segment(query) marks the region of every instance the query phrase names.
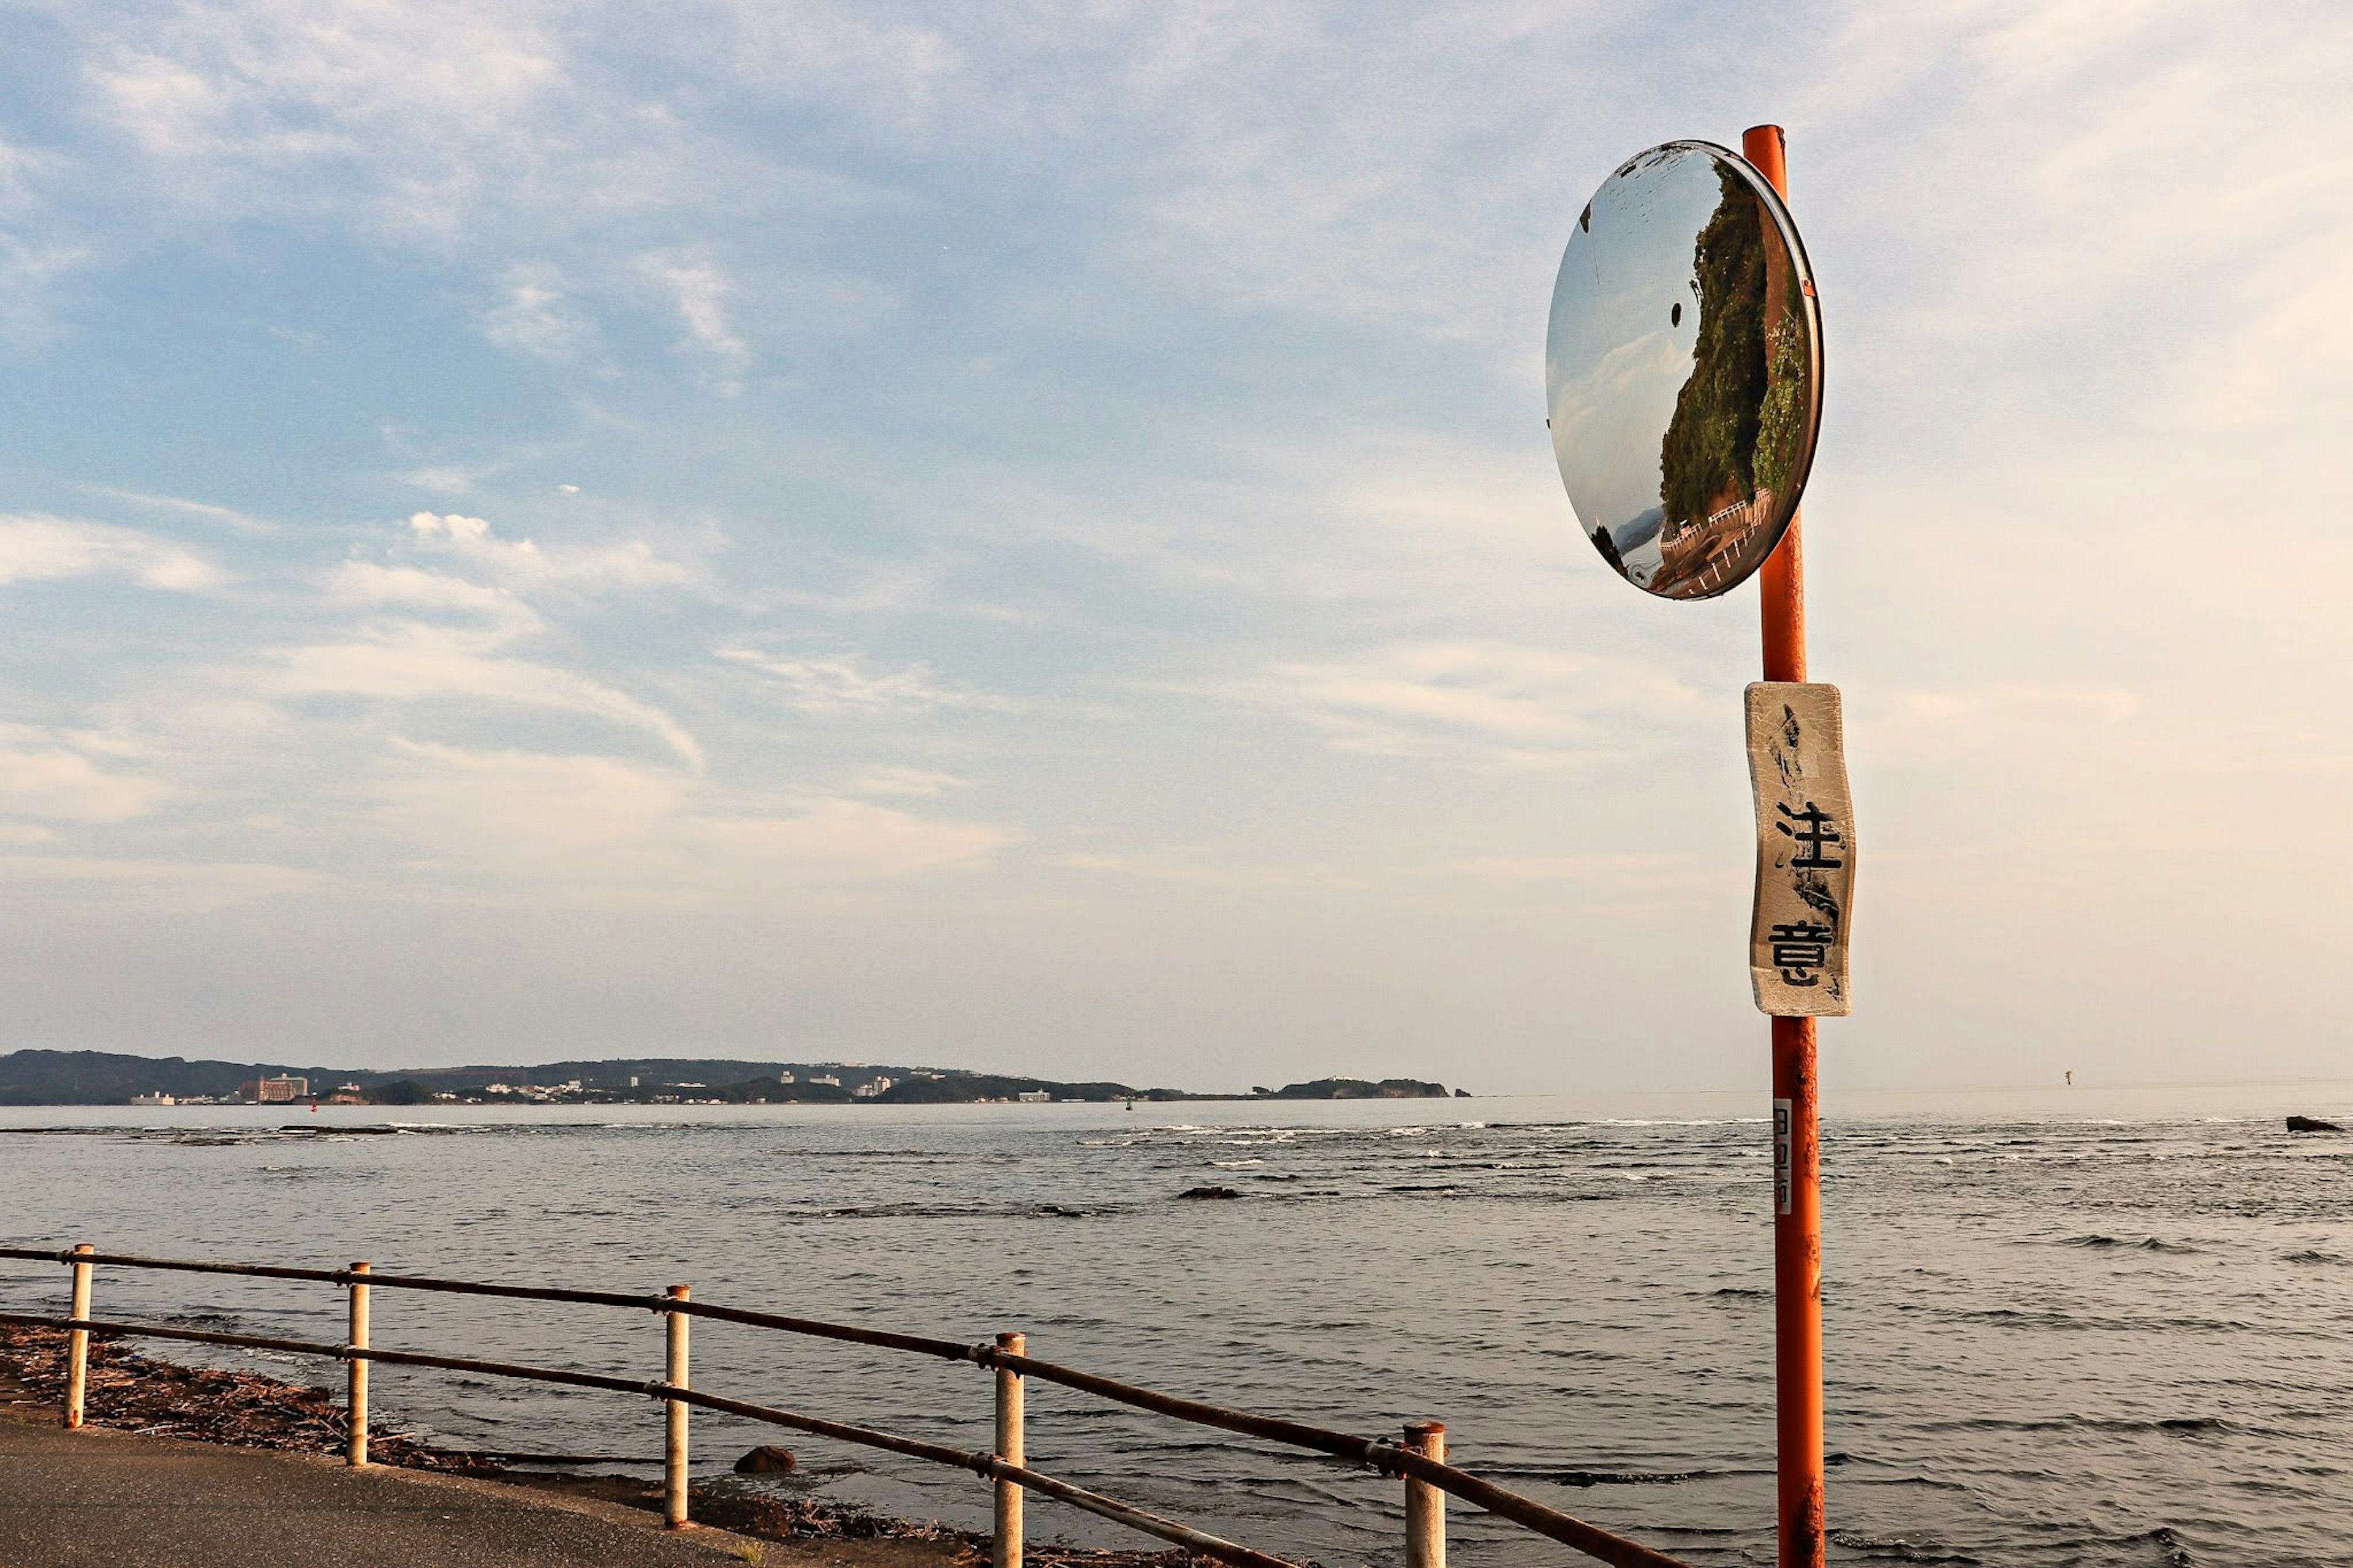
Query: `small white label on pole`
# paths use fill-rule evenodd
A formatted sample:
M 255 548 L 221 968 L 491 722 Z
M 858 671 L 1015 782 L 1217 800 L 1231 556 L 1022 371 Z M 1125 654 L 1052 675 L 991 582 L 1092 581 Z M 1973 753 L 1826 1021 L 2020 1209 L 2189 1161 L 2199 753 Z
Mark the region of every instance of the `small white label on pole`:
M 1840 692 L 1828 683 L 1759 682 L 1746 688 L 1747 743 L 1757 819 L 1757 859 L 1750 955 L 1753 988 L 1759 1010 L 1778 1016 L 1844 1016 L 1852 1010 L 1847 969 L 1856 840 L 1844 760 Z
M 1773 1150 L 1776 1210 L 1778 1215 L 1787 1215 L 1793 1212 L 1793 1171 L 1792 1100 L 1778 1098 L 1773 1102 Z

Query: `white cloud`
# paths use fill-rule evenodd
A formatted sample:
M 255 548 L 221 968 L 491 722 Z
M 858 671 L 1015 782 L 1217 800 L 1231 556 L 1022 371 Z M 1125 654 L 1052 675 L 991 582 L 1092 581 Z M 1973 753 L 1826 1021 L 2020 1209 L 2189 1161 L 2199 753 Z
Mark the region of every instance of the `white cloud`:
M 912 713 L 942 708 L 980 708 L 1005 710 L 1016 706 L 1008 699 L 940 680 L 926 664 L 917 661 L 892 670 L 872 669 L 860 655 L 797 657 L 738 647 L 719 648 L 717 657 L 754 670 L 766 679 L 770 699 L 786 709 L 815 715 Z
M 317 885 L 322 878 L 311 871 L 271 864 L 183 862 L 145 859 L 43 855 L 0 855 L 0 887 L 38 884 L 82 900 L 132 906 L 156 912 L 197 914 L 303 890 Z
M 735 288 L 725 273 L 710 258 L 667 252 L 647 256 L 641 262 L 648 272 L 669 289 L 691 345 L 711 358 L 725 375 L 738 375 L 751 364 L 751 352 L 732 323 L 727 303 Z
M 466 750 L 403 742 L 400 765 L 380 787 L 379 819 L 424 849 L 430 868 L 467 879 L 487 879 L 512 893 L 554 892 L 613 902 L 772 899 L 808 889 L 970 869 L 988 863 L 1016 836 L 992 825 L 936 821 L 866 802 L 828 797 L 777 802 L 728 797 L 697 778 L 602 757 Z
M 1861 754 L 1875 763 L 1918 766 L 1994 753 L 2046 763 L 2063 755 L 2083 755 L 2087 749 L 2116 755 L 2120 729 L 2140 713 L 2141 699 L 2133 690 L 2112 686 L 2008 682 L 1967 689 L 1899 690 L 1872 701 L 1862 718 Z
M 328 582 L 327 594 L 333 602 L 365 606 L 396 605 L 470 613 L 512 623 L 519 629 L 540 624 L 540 616 L 508 590 L 413 567 L 386 565 L 353 559 L 342 563 Z
M 456 465 L 427 465 L 401 472 L 396 476 L 399 481 L 415 489 L 439 495 L 459 496 L 470 492 L 478 481 L 490 470 Z
M 1667 884 L 1698 880 L 1698 861 L 1693 855 L 1675 853 L 1597 853 L 1590 854 L 1481 857 L 1451 863 L 1438 868 L 1440 873 L 1500 883 L 1579 883 L 1616 888 L 1637 887 L 1648 889 Z
M 220 571 L 191 551 L 152 535 L 101 524 L 40 514 L 0 515 L 0 585 L 106 574 L 128 576 L 148 587 L 188 594 L 218 586 L 225 579 Z
M 278 525 L 253 517 L 231 508 L 191 499 L 149 493 L 103 485 L 87 486 L 91 492 L 147 508 L 197 518 L 241 534 L 256 536 L 278 535 L 283 531 Z
M 1360 873 L 1323 867 L 1247 865 L 1215 859 L 1201 852 L 1176 852 L 1134 854 L 1069 854 L 1053 858 L 1049 863 L 1061 868 L 1159 882 L 1226 888 L 1263 889 L 1363 889 L 1373 886 L 1373 879 Z
M 859 775 L 849 786 L 856 794 L 904 797 L 934 797 L 968 785 L 972 781 L 948 773 L 899 765 L 887 765 L 870 768 Z
M 594 716 L 652 733 L 694 768 L 703 765 L 702 749 L 683 726 L 662 710 L 569 670 L 501 653 L 507 634 L 393 620 L 343 641 L 268 650 L 257 685 L 264 694 L 277 697 L 351 696 L 400 703 L 438 700 L 512 704 Z
M 18 344 L 31 345 L 54 336 L 58 331 L 57 294 L 58 281 L 94 259 L 90 247 L 64 240 L 28 239 L 21 235 L 0 231 L 0 336 Z
M 1636 714 L 1647 721 L 1692 721 L 1706 711 L 1696 692 L 1670 676 L 1625 660 L 1525 647 L 1499 641 L 1408 642 L 1345 661 L 1284 664 L 1230 689 L 1231 694 L 1287 711 L 1323 731 L 1338 750 L 1386 755 L 1475 754 L 1504 764 L 1537 765 L 1599 738 L 1598 716 Z
M 449 555 L 488 574 L 523 588 L 552 586 L 584 592 L 615 589 L 644 589 L 682 585 L 693 582 L 693 575 L 684 564 L 659 556 L 643 539 L 587 549 L 543 549 L 532 540 L 509 541 L 495 536 L 489 522 L 480 517 L 419 511 L 408 520 L 414 543 L 425 552 Z
M 497 302 L 482 311 L 478 323 L 484 337 L 495 345 L 557 364 L 572 363 L 594 353 L 597 336 L 594 325 L 571 304 L 552 268 L 519 267 L 508 269 Z
M 148 814 L 170 790 L 161 781 L 105 771 L 90 753 L 121 752 L 125 748 L 100 736 L 44 731 L 18 725 L 0 725 L 0 808 L 9 815 L 98 824 L 115 823 Z
M 234 4 L 193 4 L 87 29 L 88 73 L 109 120 L 172 176 L 158 181 L 164 199 L 250 212 L 340 199 L 356 204 L 373 225 L 414 239 L 449 240 L 497 190 L 496 172 L 512 169 L 565 84 L 555 41 L 514 9 L 460 4 L 379 5 L 367 0 L 239 0 Z M 329 189 L 308 185 L 301 175 L 316 171 Z

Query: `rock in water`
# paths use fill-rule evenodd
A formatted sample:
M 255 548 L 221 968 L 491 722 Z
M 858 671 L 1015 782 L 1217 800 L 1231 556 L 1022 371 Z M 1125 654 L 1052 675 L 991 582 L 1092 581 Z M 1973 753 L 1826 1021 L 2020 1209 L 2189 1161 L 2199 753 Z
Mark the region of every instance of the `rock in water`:
M 2291 1115 L 2286 1118 L 2286 1129 L 2292 1132 L 2320 1131 L 2337 1132 L 2344 1130 L 2339 1124 L 2324 1120 L 2298 1115 Z
M 1179 1199 L 1195 1200 L 1214 1200 L 1239 1199 L 1242 1194 L 1238 1191 L 1229 1187 L 1211 1185 L 1192 1187 L 1177 1194 Z
M 733 1468 L 736 1473 L 754 1474 L 786 1473 L 797 1469 L 797 1458 L 790 1449 L 779 1446 L 765 1445 L 750 1449 L 735 1462 Z

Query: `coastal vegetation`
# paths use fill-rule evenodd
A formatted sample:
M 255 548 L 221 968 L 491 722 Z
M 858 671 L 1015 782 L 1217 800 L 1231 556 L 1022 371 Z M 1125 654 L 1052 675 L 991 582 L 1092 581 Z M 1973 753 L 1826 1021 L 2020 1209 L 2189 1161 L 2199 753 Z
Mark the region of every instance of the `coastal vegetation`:
M 1722 200 L 1694 243 L 1694 275 L 1701 309 L 1691 376 L 1681 390 L 1662 448 L 1662 502 L 1670 526 L 1709 514 L 1754 494 L 1757 484 L 1753 466 L 1767 374 L 1766 331 L 1767 262 L 1762 215 L 1755 195 L 1731 172 L 1719 170 Z
M 0 1056 L 0 1106 L 237 1102 L 257 1100 L 263 1083 L 274 1085 L 271 1100 L 406 1106 L 455 1103 L 946 1104 L 1029 1100 L 1063 1102 L 1169 1101 L 1256 1098 L 1295 1100 L 1443 1098 L 1451 1091 L 1439 1082 L 1397 1078 L 1377 1080 L 1332 1077 L 1229 1096 L 1102 1080 L 1070 1081 L 953 1068 L 839 1062 L 765 1062 L 722 1058 L 638 1058 L 387 1070 L 144 1057 L 115 1053 L 27 1049 Z

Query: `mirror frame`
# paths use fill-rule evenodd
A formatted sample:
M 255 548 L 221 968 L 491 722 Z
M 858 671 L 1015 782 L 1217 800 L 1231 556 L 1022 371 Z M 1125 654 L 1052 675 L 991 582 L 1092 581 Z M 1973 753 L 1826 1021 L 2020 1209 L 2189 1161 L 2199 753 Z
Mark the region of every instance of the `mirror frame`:
M 1789 500 L 1773 525 L 1771 541 L 1740 576 L 1707 592 L 1683 595 L 1660 594 L 1637 583 L 1616 567 L 1611 574 L 1648 597 L 1673 602 L 1700 603 L 1729 594 L 1748 581 L 1778 550 L 1797 518 L 1819 446 L 1824 405 L 1825 355 L 1819 293 L 1808 253 L 1787 204 L 1760 172 L 1736 151 L 1704 140 L 1679 139 L 1648 148 L 1618 164 L 1583 205 L 1554 278 L 1556 297 L 1578 233 L 1589 231 L 1593 201 L 1615 180 L 1633 174 L 1641 165 L 1668 153 L 1696 153 L 1735 171 L 1759 200 L 1763 210 L 1780 236 L 1798 283 L 1807 331 L 1809 393 L 1799 453 L 1793 465 Z M 1578 531 L 1592 544 L 1582 517 L 1577 515 Z M 1552 386 L 1544 389 L 1549 416 Z M 1548 307 L 1546 338 L 1549 344 L 1551 319 Z

